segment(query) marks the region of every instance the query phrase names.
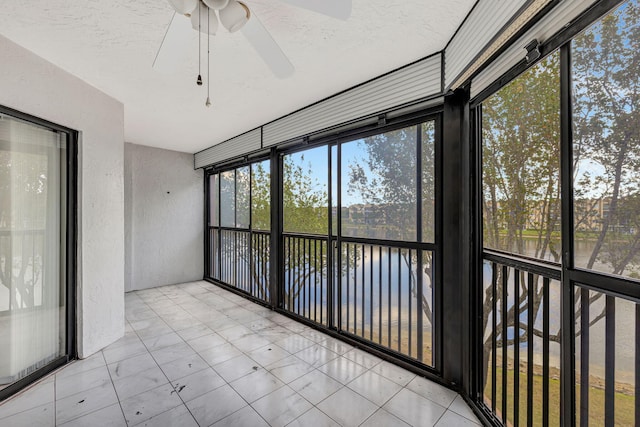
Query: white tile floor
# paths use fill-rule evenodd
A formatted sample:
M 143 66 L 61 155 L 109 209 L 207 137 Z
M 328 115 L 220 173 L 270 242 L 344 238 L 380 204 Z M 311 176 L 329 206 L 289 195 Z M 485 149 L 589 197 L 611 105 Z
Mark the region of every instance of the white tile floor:
M 75 362 L 0 405 L 0 426 L 25 426 L 264 426 L 477 426 L 479 422 L 462 398 L 450 390 L 378 358 L 206 282 L 194 282 L 134 292 L 126 295 L 126 334 L 120 340 L 87 359 Z

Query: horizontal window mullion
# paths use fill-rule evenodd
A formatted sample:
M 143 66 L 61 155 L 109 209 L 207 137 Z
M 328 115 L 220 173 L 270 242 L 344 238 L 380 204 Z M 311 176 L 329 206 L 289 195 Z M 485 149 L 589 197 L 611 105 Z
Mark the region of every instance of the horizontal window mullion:
M 529 258 L 520 256 L 516 256 L 509 254 L 484 249 L 482 256 L 484 260 L 491 261 L 504 265 L 528 272 L 545 276 L 559 281 L 561 277 L 561 266 L 557 264 L 543 262 Z
M 567 270 L 569 277 L 572 282 L 577 283 L 582 287 L 620 297 L 626 299 L 632 299 L 640 303 L 640 283 L 639 281 L 619 276 L 616 276 L 579 269 Z
M 339 239 L 344 243 L 354 243 L 361 244 L 382 246 L 400 248 L 404 248 L 420 250 L 427 250 L 434 251 L 437 249 L 437 245 L 433 243 L 418 242 L 412 241 L 406 241 L 390 240 L 378 239 L 355 237 L 349 237 L 343 236 Z

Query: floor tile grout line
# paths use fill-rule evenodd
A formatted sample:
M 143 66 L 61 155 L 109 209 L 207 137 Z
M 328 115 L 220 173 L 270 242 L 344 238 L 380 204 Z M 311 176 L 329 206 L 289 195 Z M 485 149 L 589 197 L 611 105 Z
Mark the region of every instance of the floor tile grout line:
M 57 380 L 58 382 L 57 374 L 62 371 L 66 367 L 64 366 L 57 370 L 54 376 L 54 425 L 57 426 L 58 425 L 57 414 Z M 68 423 L 77 419 L 94 413 L 105 408 L 105 407 L 99 408 L 82 415 L 72 418 L 66 421 L 62 424 Z M 85 390 L 74 393 L 61 399 L 65 399 L 77 394 L 84 393 L 104 386 L 96 386 Z M 99 369 L 103 367 L 102 365 L 98 367 L 76 373 L 69 376 L 68 378 L 72 378 L 73 376 L 82 374 L 90 371 Z M 104 367 L 107 368 L 107 371 L 109 374 L 107 365 L 101 350 L 98 352 L 101 356 L 104 363 Z M 82 358 L 77 361 L 83 360 Z M 114 394 L 115 392 L 115 386 L 114 388 Z
M 299 337 L 305 340 L 312 341 L 310 345 L 305 347 L 296 349 L 294 353 L 290 353 L 289 350 L 283 349 L 286 354 L 285 358 L 293 356 L 306 365 L 312 367 L 309 371 L 287 382 L 281 381 L 285 384 L 272 392 L 279 390 L 285 385 L 291 389 L 296 396 L 312 405 L 311 407 L 294 419 L 287 423 L 290 424 L 315 408 L 330 419 L 334 419 L 317 407 L 323 402 L 343 389 L 347 388 L 352 392 L 369 402 L 377 409 L 362 422 L 364 423 L 368 420 L 385 405 L 405 389 L 431 402 L 444 408 L 444 412 L 435 421 L 434 425 L 441 421 L 448 411 L 452 412 L 456 415 L 475 423 L 474 419 L 470 419 L 455 411 L 450 409 L 459 395 L 457 395 L 446 407 L 438 402 L 413 390 L 408 387 L 413 379 L 403 385 L 373 370 L 377 366 L 383 361 L 380 361 L 368 368 L 366 361 L 360 362 L 345 356 L 359 347 L 348 346 L 347 351 L 341 352 L 336 352 L 336 357 L 318 366 L 316 366 L 299 357 L 300 353 L 315 345 L 319 345 L 327 351 L 334 351 L 327 346 L 332 337 L 319 331 L 315 331 L 323 338 L 310 339 L 307 333 L 314 330 L 307 328 L 292 328 L 286 327 L 299 323 L 292 320 L 290 321 L 291 325 L 286 325 L 273 320 L 273 316 L 265 317 L 272 314 L 274 311 L 263 312 L 253 311 L 254 303 L 249 307 L 245 307 L 240 304 L 241 300 L 234 298 L 226 298 L 222 291 L 218 293 L 208 289 L 201 285 L 199 286 L 203 291 L 198 290 L 192 287 L 187 288 L 179 287 L 175 288 L 171 285 L 162 287 L 162 291 L 154 292 L 149 292 L 146 299 L 135 291 L 136 299 L 131 302 L 135 307 L 135 310 L 128 310 L 133 311 L 148 312 L 154 316 L 150 318 L 159 320 L 168 327 L 171 331 L 179 336 L 178 342 L 172 345 L 184 343 L 199 357 L 203 357 L 191 345 L 188 341 L 179 334 L 180 331 L 192 327 L 190 326 L 177 330 L 174 325 L 173 321 L 177 321 L 185 320 L 185 324 L 189 323 L 186 317 L 184 319 L 180 318 L 183 311 L 187 313 L 198 323 L 202 324 L 224 340 L 224 342 L 229 344 L 240 352 L 236 356 L 215 364 L 219 365 L 240 356 L 246 357 L 269 374 L 273 375 L 271 371 L 252 357 L 250 353 L 254 352 L 263 347 L 247 350 L 243 350 L 235 346 L 233 343 L 243 339 L 243 335 L 231 339 L 233 342 L 218 333 L 236 327 L 241 327 L 249 331 L 253 334 L 268 341 L 263 348 L 272 345 L 280 347 L 277 342 L 293 337 Z M 335 381 L 337 380 L 319 369 L 340 358 L 364 368 L 363 372 L 343 384 L 342 380 L 338 380 L 339 386 L 338 390 L 325 397 L 317 404 L 311 404 L 306 398 L 291 387 L 291 384 L 306 375 L 318 371 Z M 370 400 L 366 397 L 350 387 L 349 385 L 370 371 L 376 373 L 400 386 L 400 389 L 389 397 L 380 405 Z M 204 305 L 208 306 L 217 313 L 224 316 L 228 323 L 222 322 L 222 329 L 213 328 L 201 319 L 208 320 L 209 324 L 215 322 L 205 315 Z M 145 352 L 141 353 L 150 355 L 157 367 L 160 367 L 157 360 L 151 352 L 148 346 L 142 339 L 138 330 L 134 329 L 127 318 L 125 321 L 129 331 L 141 342 Z M 286 329 L 286 336 L 276 341 L 272 341 L 271 337 L 262 336 L 261 330 L 276 327 Z M 207 299 L 207 302 L 202 302 L 202 315 L 191 315 L 189 311 L 190 305 L 198 302 L 200 297 L 206 295 L 211 295 L 211 299 Z M 245 408 L 250 407 L 263 419 L 265 418 L 241 395 L 234 388 L 224 377 L 220 376 L 226 386 L 227 385 L 247 404 L 232 414 L 227 415 L 227 417 L 232 415 Z M 57 395 L 58 377 L 53 373 L 54 400 L 54 419 L 57 424 Z M 107 370 L 111 384 L 115 391 L 115 382 L 106 360 L 103 350 L 99 352 L 103 363 Z M 251 328 L 252 323 L 261 321 L 262 318 L 272 323 L 268 326 L 257 330 Z M 166 302 L 170 302 L 176 306 L 179 317 L 176 319 L 169 319 L 176 314 L 167 309 L 170 305 L 165 306 Z M 160 368 L 170 387 L 173 391 L 177 391 L 164 369 Z M 183 397 L 178 394 L 180 400 L 195 421 L 195 418 L 189 409 Z M 64 422 L 71 421 L 104 409 L 100 408 Z M 213 365 L 206 361 L 207 368 L 219 375 L 219 373 Z M 121 411 L 124 417 L 123 409 L 119 395 L 115 392 Z M 254 373 L 255 372 L 251 371 L 235 379 L 232 379 L 236 381 Z M 154 415 L 151 419 L 179 407 L 178 406 Z M 113 363 L 119 363 L 123 361 L 140 355 L 140 354 L 130 356 Z M 278 360 L 267 364 L 267 366 L 277 364 Z M 164 346 L 153 351 L 164 349 L 171 346 Z M 259 398 L 254 401 L 258 401 L 271 393 L 267 393 L 266 395 Z M 82 371 L 73 375 L 83 374 Z M 154 308 L 154 303 L 160 306 Z M 139 319 L 140 322 L 148 319 Z M 101 368 L 101 366 L 94 368 L 96 369 Z M 278 338 L 277 333 L 274 337 Z M 150 322 L 153 325 L 154 320 Z
M 167 379 L 168 383 L 182 403 L 182 404 L 187 410 L 193 419 L 195 423 L 199 425 L 197 420 L 189 408 L 184 400 L 180 395 L 173 385 L 171 381 L 160 365 L 154 356 L 139 336 L 136 330 L 135 333 L 136 333 L 147 350 L 148 353 L 154 361 L 162 373 L 165 377 Z M 136 424 L 140 424 L 166 412 L 167 412 L 176 408 L 174 407 L 153 416 L 146 420 L 142 421 Z M 127 420 L 125 415 L 125 420 L 128 426 L 129 424 Z M 188 345 L 188 343 L 184 340 L 183 342 Z M 151 309 L 156 314 L 155 310 Z M 162 316 L 158 315 L 159 316 L 162 320 Z M 120 400 L 118 396 L 119 403 Z M 182 337 L 179 338 L 182 340 Z M 134 426 L 135 424 L 130 425 Z
M 107 371 L 109 375 L 110 380 L 118 401 L 118 405 L 120 408 L 125 424 L 129 425 L 128 424 L 126 417 L 126 416 L 122 407 L 121 401 L 116 389 L 115 390 L 115 385 L 111 372 L 108 368 L 108 365 L 104 364 L 107 368 Z M 106 363 L 106 358 L 104 358 L 104 355 L 101 350 L 102 357 L 105 359 L 105 363 Z M 129 322 L 126 320 L 125 320 L 125 321 Z
M 226 417 L 225 417 L 220 420 L 215 421 L 212 425 L 234 414 L 247 407 L 249 407 L 265 421 L 265 423 L 270 424 L 252 405 L 252 403 L 249 403 L 243 396 L 238 393 L 232 385 L 232 384 L 222 377 L 219 372 L 215 370 L 214 366 L 210 365 L 209 365 L 217 374 L 221 376 L 221 377 L 225 382 L 239 397 L 243 399 L 243 400 L 247 405 L 231 414 L 230 414 Z M 283 383 L 283 385 L 270 393 L 268 393 L 264 396 L 262 396 L 254 401 L 253 403 L 254 403 L 266 396 L 285 387 L 289 387 L 292 391 L 302 399 L 312 405 L 310 409 L 317 407 L 314 405 L 301 395 L 295 390 L 290 387 L 289 384 L 305 375 L 307 374 L 303 375 L 292 380 L 288 383 L 285 382 L 281 380 L 281 379 L 274 375 L 275 379 L 276 378 Z M 239 350 L 240 350 L 242 354 L 240 355 L 243 355 L 247 357 L 254 362 L 261 366 L 263 370 L 264 370 L 270 374 L 273 375 L 273 373 L 263 365 L 259 363 L 252 358 L 245 351 L 238 349 Z M 234 381 L 236 381 L 249 375 L 253 374 L 255 372 L 250 372 L 238 378 L 234 379 Z M 221 337 L 228 343 L 233 346 L 233 343 L 227 340 L 225 339 L 227 338 Z M 289 356 L 293 356 L 295 357 L 293 353 L 289 353 L 286 349 L 285 351 L 291 355 Z M 269 343 L 272 344 L 277 345 L 274 341 Z M 299 417 L 294 418 L 296 419 L 290 421 L 288 424 L 289 424 Z M 296 357 L 296 358 L 300 360 L 304 363 L 306 363 L 306 362 Z M 233 360 L 233 358 L 226 360 Z M 220 363 L 224 363 L 227 361 L 224 361 Z M 310 373 L 311 372 L 317 368 L 314 368 Z M 218 333 L 215 331 L 214 329 L 214 333 Z M 268 344 L 264 346 L 268 346 L 270 344 Z M 297 335 L 299 334 L 295 333 L 293 333 Z M 272 363 L 278 363 L 276 362 L 278 361 L 274 362 Z M 236 347 L 234 346 L 234 348 L 238 348 Z M 239 357 L 241 356 L 237 356 L 235 357 Z M 305 413 L 307 412 L 309 411 L 305 411 Z M 231 319 L 234 320 L 236 319 Z
M 246 405 L 231 414 L 227 415 L 229 416 L 233 415 L 232 414 L 237 412 L 243 409 L 248 406 L 262 418 L 264 419 L 261 414 L 260 414 L 253 408 L 249 402 L 247 402 L 245 398 L 237 392 L 229 382 L 217 372 L 213 366 L 211 365 L 205 360 L 205 361 L 209 367 L 209 369 L 212 369 L 216 374 L 220 376 L 220 377 L 225 383 L 225 385 L 229 386 L 246 404 Z M 193 418 L 196 423 L 196 424 L 200 425 L 188 406 L 180 394 L 176 391 L 176 392 L 183 403 L 183 404 L 189 412 Z M 185 339 L 185 343 L 193 350 L 199 355 L 199 353 L 188 343 Z M 221 386 L 202 394 L 201 396 L 210 392 L 218 389 L 224 386 Z M 226 340 L 225 338 L 221 336 L 225 341 L 232 345 L 231 343 L 227 341 Z M 212 425 L 219 421 L 221 420 L 218 420 L 213 423 L 212 424 Z M 197 399 L 196 398 L 201 397 L 199 396 L 191 400 Z M 244 354 L 246 353 L 242 352 L 243 355 L 246 355 Z M 246 375 L 250 375 L 252 373 L 250 373 Z M 269 423 L 265 420 L 266 423 L 269 424 Z M 213 332 L 215 333 L 215 329 Z M 154 356 L 152 355 L 151 355 L 152 357 Z M 163 369 L 161 368 L 160 368 L 161 370 Z M 222 418 L 223 419 L 227 417 Z M 230 360 L 232 359 L 227 359 Z M 225 362 L 220 362 L 223 363 Z M 164 375 L 164 370 L 163 373 Z M 199 426 L 202 427 L 204 426 Z

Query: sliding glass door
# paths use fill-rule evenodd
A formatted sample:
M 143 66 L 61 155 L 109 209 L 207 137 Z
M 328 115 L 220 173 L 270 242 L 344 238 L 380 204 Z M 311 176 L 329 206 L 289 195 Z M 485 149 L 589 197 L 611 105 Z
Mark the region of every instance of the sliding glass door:
M 4 114 L 0 110 L 0 390 L 5 391 L 30 375 L 67 356 L 70 348 L 68 344 L 73 338 L 69 335 L 67 281 L 68 274 L 67 241 L 72 234 L 68 229 L 68 153 L 70 142 L 70 133 L 45 127 Z
M 436 155 L 439 130 L 439 116 L 432 116 L 409 124 L 368 132 L 325 145 L 286 152 L 281 155 L 282 182 L 283 244 L 283 309 L 312 322 L 337 330 L 347 336 L 429 367 L 437 367 L 434 346 L 437 309 L 434 305 L 438 272 L 435 266 L 438 253 L 436 238 Z

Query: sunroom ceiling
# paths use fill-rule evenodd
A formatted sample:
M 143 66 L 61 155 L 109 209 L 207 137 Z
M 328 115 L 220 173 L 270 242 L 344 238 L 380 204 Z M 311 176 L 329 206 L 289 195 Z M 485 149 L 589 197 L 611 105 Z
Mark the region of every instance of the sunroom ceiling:
M 195 152 L 225 140 L 352 86 L 443 49 L 476 0 L 353 0 L 353 14 L 347 22 L 339 21 L 274 0 L 245 0 L 275 38 L 296 68 L 294 76 L 283 80 L 275 78 L 241 34 L 230 34 L 221 29 L 211 42 L 211 108 L 205 107 L 206 86 L 196 87 L 198 37 L 194 30 L 186 61 L 169 74 L 155 71 L 151 66 L 173 12 L 166 0 L 3 0 L 0 18 L 0 34 L 12 40 L 121 101 L 125 107 L 125 138 L 128 142 L 187 152 Z

